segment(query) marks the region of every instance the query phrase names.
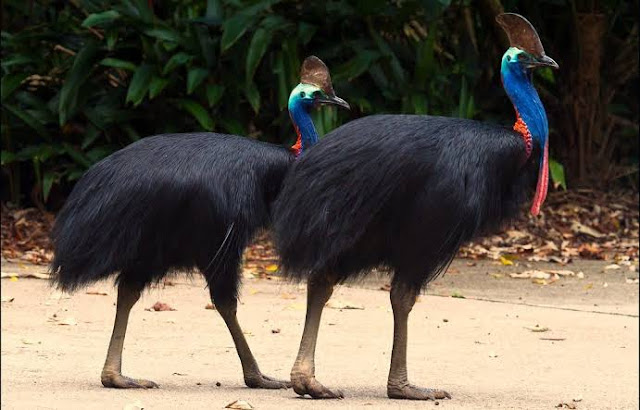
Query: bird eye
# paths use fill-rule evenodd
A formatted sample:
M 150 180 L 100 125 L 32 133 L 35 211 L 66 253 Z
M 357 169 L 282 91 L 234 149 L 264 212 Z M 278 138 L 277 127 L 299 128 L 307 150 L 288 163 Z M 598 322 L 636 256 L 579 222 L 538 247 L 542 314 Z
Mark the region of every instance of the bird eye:
M 507 55 L 507 61 L 510 62 L 511 60 L 511 56 L 509 55 Z
M 320 91 L 315 91 L 315 93 L 314 91 L 312 95 L 313 97 L 314 98 L 318 98 L 322 96 L 322 95 Z
M 300 97 L 303 98 L 307 95 L 306 94 L 303 90 L 301 93 L 300 91 Z

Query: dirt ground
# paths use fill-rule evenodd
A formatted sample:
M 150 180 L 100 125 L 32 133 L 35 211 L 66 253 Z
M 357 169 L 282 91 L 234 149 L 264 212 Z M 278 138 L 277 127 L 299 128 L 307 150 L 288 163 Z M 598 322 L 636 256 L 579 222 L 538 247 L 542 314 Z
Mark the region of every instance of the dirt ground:
M 133 309 L 125 346 L 123 368 L 126 375 L 151 379 L 161 386 L 155 391 L 103 389 L 99 377 L 111 331 L 114 312 L 115 292 L 112 283 L 101 283 L 89 288 L 107 295 L 87 294 L 85 289 L 69 297 L 50 288 L 46 279 L 2 279 L 2 318 L 1 377 L 2 408 L 15 409 L 217 409 L 241 398 L 257 409 L 336 408 L 434 408 L 435 402 L 388 401 L 385 387 L 392 337 L 392 318 L 388 292 L 380 289 L 388 279 L 372 276 L 365 281 L 339 287 L 324 312 L 317 352 L 317 377 L 329 387 L 340 387 L 347 397 L 340 401 L 315 401 L 297 397 L 292 390 L 267 391 L 247 389 L 242 382 L 240 364 L 223 321 L 215 311 L 205 309 L 208 294 L 201 279 L 175 278 L 174 285 L 152 288 Z M 470 267 L 468 260 L 456 260 L 445 276 L 437 280 L 417 303 L 410 318 L 409 374 L 413 384 L 446 389 L 454 399 L 438 401 L 436 409 L 553 409 L 562 402 L 579 409 L 638 409 L 639 370 L 639 287 L 632 279 L 639 275 L 625 266 L 616 270 L 605 270 L 606 262 L 575 262 L 565 267 L 546 264 L 506 266 L 484 261 Z M 286 379 L 296 354 L 304 320 L 305 287 L 275 280 L 246 278 L 238 317 L 264 373 Z M 568 269 L 585 274 L 583 278 L 565 276 L 547 285 L 535 284 L 529 279 L 512 279 L 508 275 L 530 269 Z M 43 267 L 2 263 L 3 273 L 44 272 Z M 158 312 L 144 310 L 160 300 L 177 310 Z M 339 309 L 349 304 L 360 309 Z

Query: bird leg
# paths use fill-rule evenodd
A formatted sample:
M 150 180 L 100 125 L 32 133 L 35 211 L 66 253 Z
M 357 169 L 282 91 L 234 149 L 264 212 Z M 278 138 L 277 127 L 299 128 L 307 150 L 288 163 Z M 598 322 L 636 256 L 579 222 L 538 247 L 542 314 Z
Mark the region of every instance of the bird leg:
M 303 395 L 307 394 L 316 399 L 343 398 L 344 396 L 342 392 L 338 390 L 334 391 L 329 390 L 315 379 L 315 351 L 320 321 L 323 308 L 325 304 L 329 299 L 332 294 L 335 280 L 325 277 L 313 278 L 308 281 L 307 292 L 307 307 L 305 323 L 302 339 L 297 357 L 291 372 L 291 379 L 294 391 L 299 395 Z
M 121 369 L 123 344 L 125 338 L 129 315 L 131 309 L 139 299 L 142 289 L 142 287 L 123 282 L 118 283 L 118 291 L 116 313 L 114 325 L 105 363 L 101 375 L 101 381 L 104 387 L 119 388 L 157 388 L 158 386 L 155 382 L 147 380 L 130 378 L 122 375 Z
M 407 328 L 408 317 L 419 292 L 399 283 L 394 283 L 391 289 L 390 296 L 394 319 L 394 334 L 391 363 L 387 386 L 387 394 L 389 398 L 396 399 L 427 400 L 434 400 L 438 399 L 451 398 L 447 391 L 418 387 L 409 383 L 408 379 L 406 362 L 408 329 Z
M 214 298 L 212 294 L 212 301 L 225 322 L 232 337 L 243 369 L 244 380 L 246 385 L 251 388 L 277 389 L 288 388 L 292 385 L 290 382 L 280 380 L 266 376 L 262 374 L 254 357 L 250 349 L 237 319 L 237 301 L 235 297 L 231 298 L 225 298 L 222 300 L 213 300 L 221 298 Z

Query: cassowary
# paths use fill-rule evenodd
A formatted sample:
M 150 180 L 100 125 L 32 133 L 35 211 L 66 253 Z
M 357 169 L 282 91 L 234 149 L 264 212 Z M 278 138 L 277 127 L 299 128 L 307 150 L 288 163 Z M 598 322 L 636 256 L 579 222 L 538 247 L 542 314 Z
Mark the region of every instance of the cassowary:
M 236 318 L 239 269 L 242 252 L 255 233 L 270 223 L 270 207 L 278 194 L 285 174 L 297 156 L 316 142 L 318 138 L 310 116 L 310 108 L 322 104 L 333 104 L 349 108 L 348 104 L 334 94 L 328 70 L 322 61 L 313 56 L 306 59 L 301 70 L 301 83 L 291 92 L 288 108 L 298 139 L 292 150 L 238 136 L 212 133 L 191 133 L 151 136 L 132 144 L 97 163 L 79 180 L 57 218 L 52 233 L 54 256 L 51 269 L 54 275 L 54 283 L 67 292 L 116 274 L 118 288 L 116 317 L 101 380 L 105 387 L 128 388 L 145 388 L 158 387 L 153 381 L 125 377 L 121 372 L 121 355 L 130 311 L 144 289 L 174 271 L 197 268 L 205 277 L 212 301 L 228 327 L 240 358 L 246 385 L 255 388 L 286 388 L 289 383 L 270 378 L 261 373 Z
M 513 129 L 465 119 L 404 115 L 376 115 L 353 121 L 331 132 L 289 171 L 274 207 L 274 232 L 283 270 L 291 279 L 307 280 L 307 314 L 299 352 L 291 373 L 291 382 L 296 393 L 317 398 L 341 398 L 342 392 L 329 390 L 315 379 L 315 348 L 322 310 L 337 283 L 364 274 L 373 266 L 388 266 L 393 272 L 390 296 L 394 319 L 394 337 L 387 391 L 389 398 L 426 400 L 451 397 L 445 391 L 416 387 L 408 382 L 406 362 L 407 320 L 419 291 L 449 265 L 461 243 L 479 234 L 493 231 L 517 212 L 538 171 L 538 185 L 531 212 L 537 214 L 545 197 L 547 186 L 548 123 L 543 106 L 532 84 L 531 69 L 540 66 L 559 67 L 545 53 L 535 30 L 528 21 L 519 15 L 506 13 L 496 18 L 507 33 L 511 45 L 502 58 L 501 72 L 504 87 L 516 110 L 516 124 Z

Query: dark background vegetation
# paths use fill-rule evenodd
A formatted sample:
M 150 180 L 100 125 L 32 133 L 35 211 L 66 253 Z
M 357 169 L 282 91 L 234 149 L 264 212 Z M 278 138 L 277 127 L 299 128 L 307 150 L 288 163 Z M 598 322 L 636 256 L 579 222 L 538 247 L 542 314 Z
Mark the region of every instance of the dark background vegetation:
M 508 43 L 493 18 L 502 10 L 524 14 L 538 29 L 547 53 L 561 65 L 559 71 L 538 70 L 535 82 L 548 113 L 551 131 L 552 176 L 555 185 L 600 187 L 625 186 L 638 190 L 638 1 L 516 0 L 350 0 L 325 1 L 273 0 L 128 0 L 116 1 L 72 0 L 66 1 L 6 0 L 2 1 L 2 200 L 57 210 L 75 182 L 91 164 L 139 138 L 160 133 L 205 130 L 237 134 L 281 144 L 292 144 L 294 135 L 285 106 L 290 91 L 297 84 L 300 63 L 309 54 L 317 55 L 329 65 L 337 93 L 352 104 L 352 112 L 323 110 L 314 114 L 320 134 L 356 117 L 377 113 L 412 113 L 463 117 L 509 124 L 514 120 L 513 110 L 500 84 L 499 63 Z

